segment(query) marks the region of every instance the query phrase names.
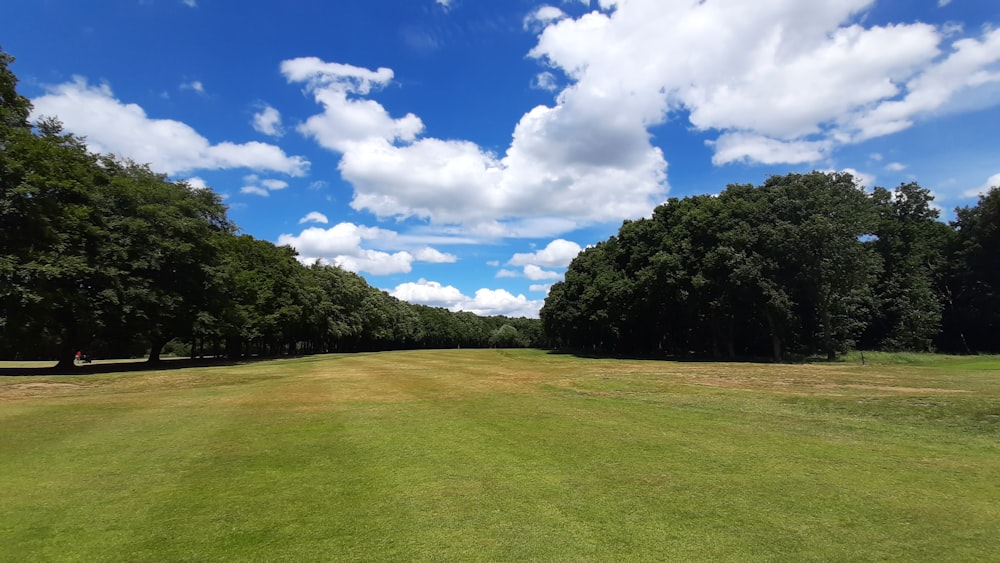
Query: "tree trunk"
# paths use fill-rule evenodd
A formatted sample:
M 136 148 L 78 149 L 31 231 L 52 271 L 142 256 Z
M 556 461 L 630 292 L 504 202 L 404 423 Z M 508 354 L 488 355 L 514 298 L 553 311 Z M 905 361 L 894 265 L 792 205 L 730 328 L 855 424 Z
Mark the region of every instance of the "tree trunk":
M 76 335 L 77 333 L 76 326 L 72 320 L 65 324 L 62 333 L 62 337 L 58 347 L 57 356 L 58 361 L 55 369 L 62 371 L 72 371 L 76 366 L 75 360 L 77 351 L 79 351 Z
M 74 370 L 76 366 L 75 359 L 75 352 L 73 348 L 63 348 L 58 355 L 58 361 L 55 367 L 56 370 L 63 371 L 70 371 Z
M 774 363 L 782 363 L 782 344 L 781 339 L 776 329 L 773 313 L 769 309 L 766 313 L 766 317 L 771 335 L 773 357 Z
M 160 357 L 161 351 L 166 342 L 162 337 L 150 337 L 150 349 L 149 356 L 147 360 L 148 363 L 156 363 L 160 361 Z
M 836 360 L 836 352 L 833 345 L 832 325 L 832 319 L 829 309 L 824 310 L 822 315 L 823 329 L 823 342 L 824 350 L 827 356 L 827 361 L 831 362 Z
M 734 316 L 730 315 L 726 324 L 726 352 L 728 360 L 734 360 L 736 357 L 735 342 L 735 321 Z

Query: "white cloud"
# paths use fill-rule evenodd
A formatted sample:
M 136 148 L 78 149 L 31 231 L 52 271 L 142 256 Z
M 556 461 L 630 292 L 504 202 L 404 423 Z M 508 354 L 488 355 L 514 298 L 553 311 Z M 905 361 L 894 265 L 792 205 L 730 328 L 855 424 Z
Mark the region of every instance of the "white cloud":
M 937 110 L 941 110 L 961 92 L 994 86 L 1000 82 L 1000 72 L 992 69 L 1000 59 L 1000 28 L 985 32 L 982 39 L 964 38 L 953 42 L 951 53 L 940 62 L 929 66 L 915 78 L 907 84 L 907 94 L 903 98 L 883 101 L 868 111 L 859 113 L 850 123 L 854 130 L 853 140 L 862 140 L 908 128 L 921 116 Z M 986 105 L 996 105 L 995 97 Z
M 395 250 L 417 241 L 399 235 L 394 231 L 343 222 L 326 229 L 319 227 L 311 227 L 301 231 L 299 235 L 283 234 L 278 237 L 278 245 L 290 245 L 297 250 L 303 263 L 312 263 L 318 260 L 323 263 L 335 265 L 354 272 L 367 272 L 374 275 L 382 275 L 411 272 L 413 262 L 446 263 L 457 261 L 456 257 L 427 246 L 423 246 L 410 250 L 401 250 L 391 253 L 384 250 Z
M 245 175 L 243 179 L 245 185 L 240 189 L 241 193 L 262 196 L 266 197 L 270 195 L 270 191 L 275 191 L 287 188 L 289 184 L 283 180 L 267 179 L 262 179 L 256 174 Z
M 48 88 L 46 94 L 32 100 L 34 106 L 33 119 L 42 116 L 56 116 L 63 122 L 67 130 L 85 137 L 89 148 L 97 152 L 118 154 L 152 166 L 154 170 L 171 175 L 197 170 L 245 168 L 303 176 L 309 168 L 309 162 L 301 156 L 288 156 L 277 146 L 256 142 L 237 144 L 230 142 L 212 144 L 188 125 L 175 120 L 150 118 L 139 105 L 123 103 L 115 98 L 108 85 L 90 86 L 84 78 L 76 77 L 73 81 Z
M 558 89 L 557 80 L 554 74 L 548 71 L 544 71 L 536 75 L 536 76 L 531 85 L 533 88 L 552 92 Z
M 265 189 L 258 186 L 250 185 L 241 187 L 240 192 L 244 194 L 257 195 L 257 196 L 268 197 L 270 193 Z
M 556 7 L 548 5 L 543 5 L 525 17 L 523 26 L 525 30 L 539 31 L 549 24 L 567 17 L 566 13 Z
M 531 284 L 528 289 L 533 292 L 539 292 L 544 293 L 547 295 L 553 284 Z
M 488 266 L 495 267 L 499 267 L 500 263 L 500 262 L 495 260 L 491 260 L 486 263 Z
M 477 290 L 474 297 L 467 296 L 453 286 L 444 286 L 438 282 L 421 279 L 417 282 L 408 282 L 399 285 L 389 293 L 402 300 L 412 303 L 446 308 L 453 311 L 466 311 L 485 316 L 502 315 L 516 317 L 528 317 L 537 318 L 543 300 L 529 300 L 522 294 L 514 295 L 506 290 L 482 288 Z
M 453 0 L 435 0 L 435 2 L 447 11 L 448 10 L 452 7 L 452 4 Z
M 197 1 L 195 0 L 181 0 L 183 4 L 184 4 L 189 7 L 193 8 L 197 7 Z
M 310 223 L 316 223 L 325 224 L 329 223 L 329 219 L 325 214 L 315 211 L 310 212 L 299 220 L 299 224 Z
M 417 282 L 407 282 L 399 285 L 389 293 L 397 298 L 411 303 L 451 309 L 458 304 L 470 300 L 453 286 L 443 286 L 438 282 L 421 279 Z
M 455 263 L 457 260 L 457 256 L 450 254 L 441 252 L 431 247 L 425 247 L 418 249 L 413 253 L 414 259 L 421 262 L 434 263 Z
M 902 171 L 906 169 L 906 165 L 898 162 L 894 162 L 887 164 L 885 168 L 890 171 L 894 172 L 898 172 Z
M 499 278 L 515 278 L 520 277 L 521 274 L 516 271 L 506 269 L 502 269 L 497 272 L 496 277 Z
M 402 273 L 409 273 L 412 269 L 414 258 L 410 253 L 403 251 L 390 254 L 386 252 L 371 250 L 360 250 L 357 254 L 336 256 L 330 262 L 346 270 L 354 272 L 367 272 L 373 275 L 388 275 Z
M 958 99 L 958 93 L 997 83 L 999 73 L 989 70 L 1000 57 L 1000 32 L 987 30 L 981 39 L 961 39 L 944 48 L 951 53 L 942 58 L 942 44 L 952 31 L 917 22 L 866 27 L 860 23 L 874 0 L 827 0 L 805 3 L 793 0 L 687 2 L 680 0 L 610 0 L 601 4 L 605 12 L 592 12 L 575 19 L 565 18 L 547 26 L 530 54 L 576 81 L 560 95 L 560 104 L 597 97 L 616 100 L 626 119 L 630 114 L 647 125 L 662 123 L 669 115 L 685 115 L 697 129 L 716 133 L 714 162 L 800 163 L 821 160 L 838 146 L 899 131 L 933 111 L 940 110 Z M 982 103 L 997 104 L 996 96 Z
M 282 72 L 292 82 L 304 82 L 325 112 L 311 117 L 298 130 L 342 156 L 338 169 L 355 190 L 351 206 L 384 217 L 425 219 L 436 225 L 461 225 L 473 232 L 498 236 L 524 236 L 527 229 L 535 236 L 558 234 L 585 224 L 645 215 L 665 196 L 665 162 L 660 149 L 650 146 L 648 134 L 640 121 L 622 122 L 612 101 L 597 108 L 538 107 L 524 115 L 514 130 L 512 145 L 502 157 L 467 141 L 417 137 L 424 125 L 413 113 L 396 120 L 376 101 L 357 98 L 391 82 L 393 74 L 390 69 L 371 70 L 309 58 L 283 61 Z M 608 186 L 614 186 L 616 197 L 608 199 Z
M 943 7 L 948 5 L 949 3 L 950 5 L 951 0 L 938 0 L 938 7 Z
M 262 109 L 254 114 L 252 122 L 253 128 L 260 133 L 271 136 L 279 137 L 284 134 L 280 112 L 269 105 L 265 105 Z
M 208 188 L 208 186 L 204 179 L 196 176 L 195 177 L 191 177 L 184 180 L 191 188 L 198 190 L 203 190 Z
M 289 184 L 286 181 L 273 179 L 266 179 L 261 181 L 262 185 L 269 190 L 274 191 L 281 190 L 287 188 Z
M 871 188 L 875 186 L 876 176 L 868 173 L 861 172 L 853 168 L 846 168 L 839 170 L 828 169 L 821 172 L 828 173 L 847 173 L 854 177 L 855 183 L 862 187 Z
M 992 187 L 1000 187 L 1000 172 L 989 177 L 986 182 L 977 188 L 966 190 L 963 194 L 964 197 L 977 197 L 986 194 Z
M 866 26 L 865 17 L 875 0 L 763 0 L 751 3 L 740 0 L 603 0 L 590 12 L 574 19 L 552 5 L 537 9 L 527 21 L 541 32 L 529 55 L 567 82 L 551 104 L 529 109 L 514 126 L 511 144 L 499 153 L 469 141 L 425 136 L 423 121 L 413 113 L 393 114 L 372 97 L 393 83 L 394 73 L 389 68 L 370 69 L 307 58 L 284 60 L 280 69 L 289 82 L 303 84 L 322 110 L 297 127 L 299 132 L 340 155 L 339 172 L 354 188 L 352 208 L 386 218 L 417 218 L 441 230 L 453 227 L 484 237 L 522 236 L 527 226 L 548 228 L 546 236 L 556 236 L 582 226 L 644 216 L 667 195 L 667 162 L 661 149 L 652 145 L 649 130 L 671 119 L 685 119 L 710 139 L 714 163 L 808 163 L 829 160 L 839 147 L 905 129 L 917 120 L 953 108 L 974 93 L 978 104 L 997 104 L 998 97 L 985 95 L 1000 83 L 1000 73 L 993 70 L 1000 57 L 1000 31 L 986 30 L 977 38 L 951 38 L 952 30 L 917 22 Z
M 179 86 L 183 90 L 191 90 L 199 94 L 204 95 L 206 92 L 203 83 L 200 81 L 195 80 L 190 82 L 183 83 Z
M 751 133 L 737 132 L 723 133 L 716 141 L 707 141 L 708 146 L 714 146 L 713 164 L 720 165 L 735 162 L 754 162 L 766 164 L 788 163 L 793 164 L 813 162 L 823 159 L 833 146 L 829 141 L 785 141 Z
M 531 264 L 549 267 L 566 268 L 582 249 L 577 243 L 562 239 L 557 239 L 552 241 L 543 249 L 534 253 L 517 253 L 508 261 L 508 265 L 523 266 Z
M 312 116 L 298 127 L 298 131 L 308 137 L 312 137 L 321 145 L 329 149 L 340 152 L 351 150 L 356 144 L 374 141 L 412 141 L 423 129 L 423 123 L 413 113 L 397 120 L 392 118 L 384 108 L 376 102 L 357 98 L 389 84 L 393 77 L 393 71 L 384 67 L 374 71 L 350 65 L 324 62 L 314 57 L 304 57 L 281 62 L 281 71 L 290 82 L 305 82 L 317 102 L 325 108 L 324 113 Z
M 530 264 L 523 267 L 524 276 L 533 281 L 548 280 L 553 280 L 562 278 L 562 274 L 552 271 L 545 270 L 536 265 Z

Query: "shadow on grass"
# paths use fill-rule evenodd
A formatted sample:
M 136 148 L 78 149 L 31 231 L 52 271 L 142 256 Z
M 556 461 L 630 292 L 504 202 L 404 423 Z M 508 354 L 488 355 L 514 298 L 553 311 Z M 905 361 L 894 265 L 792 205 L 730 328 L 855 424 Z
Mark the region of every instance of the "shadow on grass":
M 709 356 L 689 355 L 683 355 L 628 353 L 604 353 L 595 351 L 573 350 L 553 349 L 546 352 L 553 355 L 566 355 L 584 359 L 600 359 L 642 361 L 686 362 L 695 363 L 744 363 L 767 364 L 775 363 L 772 358 L 758 357 L 745 357 L 739 356 L 731 358 L 720 357 L 714 358 Z M 803 363 L 806 359 L 795 357 L 786 359 L 779 363 Z
M 0 368 L 0 376 L 45 376 L 62 375 L 71 376 L 152 371 L 163 371 L 202 367 L 220 367 L 242 365 L 278 359 L 273 357 L 243 358 L 235 360 L 226 358 L 178 359 L 165 359 L 151 363 L 145 360 L 121 361 L 103 363 L 79 364 L 69 369 L 54 367 L 8 367 Z M 282 359 L 293 358 L 284 355 Z
M 760 364 L 785 364 L 790 365 L 803 364 L 856 363 L 865 366 L 865 359 L 880 358 L 886 354 L 866 351 L 863 353 L 856 351 L 840 354 L 832 362 L 824 355 L 787 354 L 781 361 L 777 362 L 772 357 L 752 356 L 718 357 L 704 356 L 695 354 L 685 355 L 626 353 L 604 353 L 595 351 L 552 349 L 547 352 L 553 355 L 566 355 L 584 359 L 601 359 L 643 361 L 658 361 L 696 363 L 737 363 Z

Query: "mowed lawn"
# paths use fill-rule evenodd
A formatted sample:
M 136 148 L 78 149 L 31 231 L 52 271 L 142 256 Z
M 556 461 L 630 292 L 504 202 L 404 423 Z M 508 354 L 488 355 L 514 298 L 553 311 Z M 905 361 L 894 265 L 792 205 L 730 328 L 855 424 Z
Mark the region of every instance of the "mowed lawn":
M 454 350 L 323 356 L 228 366 L 82 376 L 0 377 L 0 561 L 346 560 L 751 561 L 859 560 L 1000 561 L 1000 361 L 994 358 L 927 358 L 914 365 L 849 363 L 812 365 L 725 364 L 585 359 L 536 351 Z

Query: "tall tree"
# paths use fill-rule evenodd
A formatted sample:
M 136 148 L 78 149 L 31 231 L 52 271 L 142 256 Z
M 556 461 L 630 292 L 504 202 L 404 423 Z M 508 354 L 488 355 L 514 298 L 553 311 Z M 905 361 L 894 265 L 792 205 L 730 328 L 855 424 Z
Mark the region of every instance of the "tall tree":
M 228 219 L 220 197 L 210 190 L 193 188 L 184 183 L 171 182 L 163 175 L 152 172 L 147 166 L 105 158 L 101 164 L 111 177 L 110 183 L 100 193 L 100 211 L 105 215 L 104 222 L 111 235 L 101 248 L 101 260 L 116 271 L 120 290 L 116 298 L 124 305 L 113 325 L 129 333 L 143 334 L 149 342 L 149 362 L 157 361 L 163 344 L 175 337 L 189 338 L 201 313 L 210 312 L 218 291 L 212 270 L 220 266 L 219 237 L 231 235 L 235 228 Z
M 89 343 L 101 329 L 100 312 L 110 304 L 104 290 L 114 284 L 113 272 L 101 267 L 99 255 L 110 235 L 100 212 L 98 191 L 109 183 L 109 177 L 79 139 L 63 132 L 56 120 L 41 120 L 38 135 L 16 132 L 6 137 L 2 165 L 4 170 L 0 203 L 0 277 L 5 278 L 0 291 L 0 317 L 5 318 L 3 339 L 7 346 L 58 356 L 60 368 L 72 367 L 75 351 Z
M 933 198 L 930 191 L 913 182 L 899 185 L 893 192 L 877 187 L 873 192 L 873 199 L 879 211 L 874 239 L 871 243 L 882 259 L 884 267 L 876 286 L 877 314 L 866 336 L 867 344 L 889 350 L 929 351 L 941 329 L 943 302 L 940 290 L 946 250 L 952 230 L 946 225 L 938 221 L 939 213 L 932 206 Z
M 980 197 L 976 206 L 957 209 L 954 225 L 957 230 L 952 253 L 951 278 L 949 283 L 954 295 L 946 322 L 948 330 L 956 335 L 965 351 L 1000 352 L 1000 187 L 994 187 Z
M 800 304 L 807 307 L 799 313 L 808 316 L 816 328 L 820 348 L 830 361 L 835 359 L 837 352 L 852 345 L 866 325 L 872 304 L 872 286 L 881 267 L 878 256 L 859 239 L 874 232 L 875 210 L 865 192 L 858 187 L 850 174 L 813 172 L 809 174 L 792 174 L 768 178 L 763 187 L 770 197 L 769 207 L 780 232 L 784 233 L 782 247 L 787 249 L 787 263 L 798 272 L 797 281 L 801 284 L 804 298 Z

